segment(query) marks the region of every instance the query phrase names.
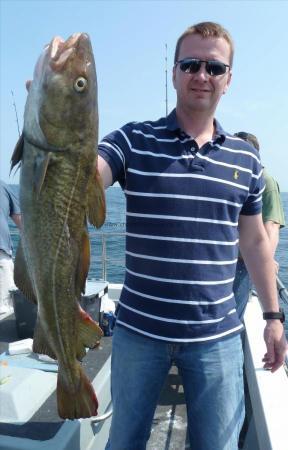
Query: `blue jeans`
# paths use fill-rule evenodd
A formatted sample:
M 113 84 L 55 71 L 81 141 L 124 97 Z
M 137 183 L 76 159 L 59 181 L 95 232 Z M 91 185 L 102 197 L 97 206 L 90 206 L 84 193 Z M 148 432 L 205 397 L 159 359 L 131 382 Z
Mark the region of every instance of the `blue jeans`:
M 172 364 L 176 364 L 182 377 L 187 407 L 188 425 L 191 450 L 238 450 L 238 439 L 244 417 L 243 364 L 243 356 L 240 335 L 227 338 L 222 341 L 214 342 L 179 344 L 171 344 L 135 334 L 124 328 L 116 325 L 114 330 L 112 352 L 112 391 L 113 413 L 109 439 L 105 450 L 145 450 L 147 442 L 149 438 L 154 414 L 161 389 Z
M 236 305 L 236 309 L 240 320 L 243 321 L 243 318 L 248 301 L 249 297 L 249 292 L 252 285 L 250 279 L 249 274 L 245 265 L 244 261 L 240 259 L 237 263 L 235 277 L 233 287 L 234 294 Z

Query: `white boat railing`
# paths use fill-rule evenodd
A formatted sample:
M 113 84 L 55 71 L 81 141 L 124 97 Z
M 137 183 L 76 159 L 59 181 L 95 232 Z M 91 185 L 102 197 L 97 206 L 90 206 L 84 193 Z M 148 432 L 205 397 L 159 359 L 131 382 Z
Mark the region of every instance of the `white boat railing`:
M 262 318 L 262 311 L 259 300 L 255 295 L 251 295 L 244 315 L 245 331 L 245 370 L 253 412 L 251 421 L 246 436 L 245 443 L 243 450 L 287 450 L 287 427 L 286 422 L 288 398 L 288 381 L 284 368 L 280 368 L 273 374 L 269 371 L 263 369 L 263 363 L 262 359 L 266 349 L 263 337 L 265 322 Z
M 101 244 L 101 251 L 99 257 L 92 255 L 92 260 L 100 263 L 101 267 L 100 271 L 102 280 L 107 280 L 107 274 L 109 265 L 117 265 L 124 268 L 125 264 L 125 250 L 123 250 L 123 255 L 118 256 L 116 257 L 112 257 L 108 256 L 107 242 L 109 239 L 120 238 L 120 239 L 125 237 L 125 232 L 90 232 L 90 238 L 95 238 L 99 240 Z
M 108 264 L 111 263 L 119 265 L 124 266 L 125 261 L 125 257 L 124 256 L 119 258 L 119 257 L 115 258 L 107 257 L 107 239 L 112 236 L 113 237 L 119 236 L 123 237 L 125 236 L 125 232 L 114 232 L 112 233 L 103 233 L 101 234 L 102 244 L 102 256 L 101 260 L 102 266 L 102 277 L 105 281 L 107 278 L 107 272 Z

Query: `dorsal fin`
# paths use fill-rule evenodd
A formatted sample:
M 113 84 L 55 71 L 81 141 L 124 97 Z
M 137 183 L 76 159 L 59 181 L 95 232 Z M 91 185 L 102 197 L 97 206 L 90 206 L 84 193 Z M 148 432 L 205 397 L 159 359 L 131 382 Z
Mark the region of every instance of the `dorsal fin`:
M 22 133 L 18 140 L 13 152 L 11 159 L 11 162 L 10 175 L 12 170 L 22 159 L 24 147 L 24 137 L 23 133 Z

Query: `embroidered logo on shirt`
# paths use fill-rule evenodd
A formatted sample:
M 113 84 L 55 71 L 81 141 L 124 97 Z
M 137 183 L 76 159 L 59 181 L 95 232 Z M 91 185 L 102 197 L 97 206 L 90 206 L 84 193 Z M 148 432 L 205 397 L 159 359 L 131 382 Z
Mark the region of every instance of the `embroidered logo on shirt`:
M 233 176 L 233 177 L 236 181 L 238 179 L 240 175 L 239 176 L 239 171 L 237 170 L 235 170 Z

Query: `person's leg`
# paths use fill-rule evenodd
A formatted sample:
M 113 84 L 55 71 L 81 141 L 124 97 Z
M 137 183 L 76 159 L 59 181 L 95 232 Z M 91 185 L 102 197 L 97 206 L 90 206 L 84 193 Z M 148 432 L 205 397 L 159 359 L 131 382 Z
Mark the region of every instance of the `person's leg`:
M 239 259 L 237 263 L 235 277 L 233 286 L 233 290 L 236 304 L 236 309 L 240 320 L 243 321 L 243 318 L 248 301 L 251 284 L 250 278 L 244 262 L 243 260 Z
M 14 267 L 12 258 L 8 256 L 4 251 L 0 251 L 0 313 L 5 313 L 13 309 L 11 305 L 11 295 L 9 290 L 15 289 L 15 286 L 13 276 L 13 271 Z
M 150 434 L 153 418 L 160 392 L 171 365 L 167 344 L 163 342 L 137 335 L 122 327 L 116 325 L 113 336 L 111 377 L 112 389 L 112 400 L 113 410 L 111 428 L 106 450 L 145 450 Z
M 189 434 L 191 450 L 237 450 L 239 434 L 243 423 L 244 415 L 243 364 L 243 356 L 241 340 L 239 335 L 217 342 L 211 342 L 191 344 L 183 346 L 176 361 L 180 372 L 182 376 L 187 408 Z

